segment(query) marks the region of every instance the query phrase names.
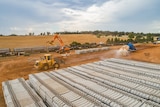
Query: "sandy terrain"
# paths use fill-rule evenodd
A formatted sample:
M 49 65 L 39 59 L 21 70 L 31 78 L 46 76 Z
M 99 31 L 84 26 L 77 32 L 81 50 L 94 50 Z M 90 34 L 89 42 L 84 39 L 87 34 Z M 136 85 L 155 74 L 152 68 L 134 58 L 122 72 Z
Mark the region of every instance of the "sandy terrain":
M 50 41 L 53 39 L 53 36 L 14 36 L 6 37 L 2 36 L 1 38 L 0 36 L 0 48 L 8 48 L 25 47 L 42 46 L 44 46 L 49 45 L 45 42 Z M 73 42 L 74 41 L 82 43 L 88 42 L 90 43 L 95 42 L 93 43 L 97 42 L 95 43 L 103 42 L 105 43 L 107 39 L 107 38 L 111 38 L 111 36 L 98 38 L 94 35 L 90 34 L 79 34 L 63 35 L 64 34 L 60 35 L 61 38 L 66 45 L 67 45 Z M 58 40 L 55 40 L 54 45 L 59 45 L 59 44 Z M 123 37 L 121 38 L 125 38 L 127 37 Z
M 110 47 L 110 50 L 106 51 L 97 52 L 84 54 L 78 55 L 74 54 L 73 50 L 72 53 L 69 57 L 68 56 L 65 60 L 66 63 L 65 64 L 61 64 L 61 68 L 77 65 L 83 64 L 95 61 L 98 61 L 106 58 L 110 58 L 114 57 L 119 58 L 123 58 L 135 60 L 150 62 L 155 63 L 159 63 L 160 65 L 160 45 L 146 44 L 138 44 L 137 46 L 136 44 L 137 51 L 132 53 L 130 53 L 130 55 L 123 57 L 125 56 L 120 56 L 116 54 L 118 49 L 122 46 L 114 46 Z M 43 56 L 43 53 L 39 54 L 33 54 L 29 56 L 16 56 L 4 57 L 0 57 L 0 107 L 5 107 L 5 105 L 2 91 L 2 87 L 1 83 L 6 80 L 14 79 L 19 77 L 23 77 L 26 79 L 28 78 L 28 74 L 39 72 L 42 72 L 37 70 L 33 67 L 33 66 L 36 59 L 38 59 Z M 23 46 L 15 43 L 16 42 L 10 42 L 15 39 L 12 36 L 11 38 L 7 37 L 9 39 L 9 43 L 4 45 L 5 47 L 13 46 L 10 48 L 14 48 L 15 46 L 19 47 Z M 27 38 L 31 38 L 33 37 L 25 37 L 22 39 L 26 38 L 26 42 L 23 43 L 23 45 L 30 46 L 36 45 L 35 43 L 31 43 L 35 41 Z M 94 38 L 93 36 L 89 38 L 89 34 L 87 39 L 86 40 L 82 35 L 83 41 L 84 43 L 85 39 L 88 43 L 89 40 L 94 40 L 97 42 L 101 41 L 101 39 L 104 40 L 104 38 Z M 56 57 L 60 55 L 56 53 L 51 53 Z M 18 37 L 20 41 L 19 40 L 19 44 L 23 37 Z M 6 44 L 7 39 L 6 40 L 6 41 L 4 39 L 3 44 L 4 44 L 4 40 Z M 0 40 L 0 46 L 2 47 L 1 42 Z M 38 42 L 37 45 L 42 45 Z M 81 41 L 79 38 L 77 41 Z M 96 41 L 96 39 L 100 39 L 98 40 Z M 41 41 L 42 44 L 42 40 L 38 40 Z M 29 43 L 30 41 L 30 44 L 26 44 Z M 72 40 L 74 38 L 73 36 Z M 76 36 L 75 39 L 76 41 Z M 38 41 L 37 39 L 35 40 Z M 44 40 L 45 41 L 48 39 Z

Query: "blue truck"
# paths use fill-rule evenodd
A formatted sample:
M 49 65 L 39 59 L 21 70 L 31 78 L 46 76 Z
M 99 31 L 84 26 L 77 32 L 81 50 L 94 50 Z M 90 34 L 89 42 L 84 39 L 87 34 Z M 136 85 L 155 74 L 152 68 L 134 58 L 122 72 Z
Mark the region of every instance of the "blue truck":
M 154 44 L 160 44 L 160 37 L 157 37 L 157 40 L 152 43 Z
M 134 45 L 130 42 L 127 44 L 129 47 L 129 51 L 136 51 L 136 49 Z

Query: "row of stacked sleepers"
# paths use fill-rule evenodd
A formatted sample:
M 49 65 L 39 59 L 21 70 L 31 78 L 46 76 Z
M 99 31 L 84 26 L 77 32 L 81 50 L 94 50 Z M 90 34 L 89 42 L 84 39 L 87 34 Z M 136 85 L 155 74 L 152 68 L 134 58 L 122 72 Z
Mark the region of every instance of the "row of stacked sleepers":
M 24 80 L 23 78 L 17 78 L 19 79 L 5 81 L 2 83 L 4 96 L 7 107 L 67 107 L 160 107 L 160 64 L 154 64 L 143 62 L 121 59 L 111 58 L 100 61 L 66 68 L 48 72 L 43 72 L 34 74 L 30 74 L 28 80 Z

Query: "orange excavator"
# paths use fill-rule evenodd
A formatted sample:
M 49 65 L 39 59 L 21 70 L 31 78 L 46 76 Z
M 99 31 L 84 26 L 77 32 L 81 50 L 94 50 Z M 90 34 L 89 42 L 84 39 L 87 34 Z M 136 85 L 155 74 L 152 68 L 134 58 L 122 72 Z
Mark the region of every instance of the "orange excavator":
M 70 48 L 68 46 L 64 45 L 64 43 L 60 37 L 59 34 L 54 34 L 53 39 L 52 41 L 48 41 L 49 44 L 53 45 L 53 44 L 55 40 L 55 39 L 59 39 L 58 40 L 60 44 L 60 47 L 58 51 L 56 52 L 61 54 L 65 53 L 69 53 L 70 52 Z

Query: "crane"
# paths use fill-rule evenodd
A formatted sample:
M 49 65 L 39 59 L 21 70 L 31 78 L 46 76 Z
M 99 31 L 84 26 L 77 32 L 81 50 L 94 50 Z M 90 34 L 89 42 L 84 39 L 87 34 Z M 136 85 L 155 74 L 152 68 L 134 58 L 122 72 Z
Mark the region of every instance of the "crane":
M 59 34 L 54 34 L 53 39 L 52 41 L 48 41 L 49 44 L 53 45 L 54 41 L 57 39 L 59 41 L 60 45 L 60 47 L 58 51 L 57 52 L 61 54 L 63 53 L 67 53 L 70 52 L 70 48 L 65 45 L 64 44 L 64 43 L 60 37 Z

